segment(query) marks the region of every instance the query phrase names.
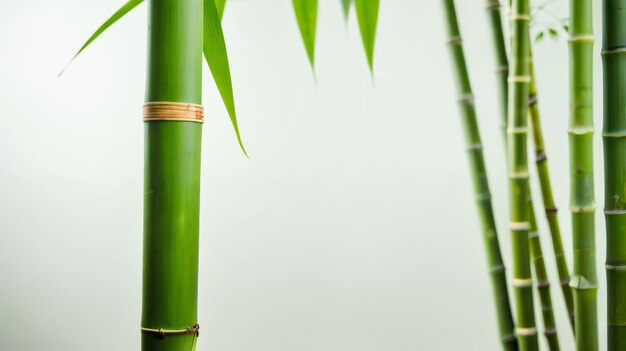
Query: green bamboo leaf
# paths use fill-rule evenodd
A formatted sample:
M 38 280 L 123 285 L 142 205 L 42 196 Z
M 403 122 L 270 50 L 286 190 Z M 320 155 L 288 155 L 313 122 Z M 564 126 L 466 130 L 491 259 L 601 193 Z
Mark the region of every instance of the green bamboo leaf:
M 347 20 L 349 13 L 352 1 L 353 0 L 340 0 L 342 1 L 344 16 L 345 19 Z
M 370 71 L 373 72 L 373 62 L 375 42 L 375 38 L 377 26 L 379 9 L 379 0 L 355 0 L 355 5 L 363 43 L 367 58 Z
M 227 0 L 215 0 L 216 7 L 219 15 L 220 19 L 223 18 L 223 15 L 226 3 Z
M 537 34 L 535 38 L 535 42 L 540 42 L 544 35 L 544 32 L 542 31 Z
M 239 144 L 246 157 L 249 157 L 242 142 L 237 121 L 236 114 L 231 76 L 224 36 L 218 11 L 214 0 L 204 0 L 203 42 L 203 47 L 204 55 L 221 96 L 229 115 Z
M 66 69 L 81 52 L 85 49 L 107 29 L 128 13 L 137 6 L 143 2 L 143 0 L 130 0 L 117 11 L 99 27 L 85 43 L 72 58 L 59 74 L 61 76 Z
M 299 27 L 304 45 L 306 49 L 310 64 L 314 68 L 314 55 L 316 31 L 317 13 L 317 0 L 292 0 L 295 14 Z

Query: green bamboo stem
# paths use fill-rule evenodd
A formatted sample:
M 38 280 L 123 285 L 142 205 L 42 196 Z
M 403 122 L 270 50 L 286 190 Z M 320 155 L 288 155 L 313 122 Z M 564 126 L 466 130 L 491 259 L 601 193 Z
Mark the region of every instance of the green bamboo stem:
M 626 0 L 605 0 L 603 15 L 603 47 L 604 89 L 604 116 L 603 129 L 604 151 L 605 185 L 606 255 L 608 343 L 608 351 L 622 350 L 626 344 L 626 236 L 626 171 L 626 121 L 624 114 L 626 107 Z
M 544 334 L 550 351 L 558 351 L 560 349 L 555 321 L 550 290 L 550 285 L 545 264 L 540 238 L 535 215 L 531 192 L 529 191 L 528 197 L 529 215 L 530 231 L 529 236 L 530 244 L 530 248 L 536 279 L 536 284 L 541 303 L 542 317 L 544 325 Z
M 202 124 L 194 122 L 168 121 L 145 122 L 144 228 L 143 289 L 142 327 L 154 329 L 183 330 L 197 323 L 197 308 L 200 163 Z M 148 65 L 145 102 L 170 102 L 201 103 L 203 0 L 150 0 L 148 20 Z M 195 345 L 197 335 L 191 334 L 159 336 L 153 333 L 142 333 L 142 351 L 190 351 Z
M 504 139 L 506 141 L 506 126 L 508 122 L 507 118 L 508 112 L 508 81 L 509 69 L 505 37 L 503 28 L 503 24 L 501 12 L 501 5 L 499 0 L 487 0 L 486 5 L 486 9 L 489 19 L 495 56 L 495 61 L 496 65 L 495 72 L 497 80 L 500 105 L 500 113 L 502 120 L 501 126 Z
M 498 0 L 487 0 L 487 4 L 486 8 L 490 22 L 492 37 L 492 42 L 495 50 L 496 72 L 500 96 L 500 101 L 503 131 L 504 129 L 506 132 L 508 108 L 508 84 L 507 80 L 509 71 L 501 14 L 501 6 Z M 552 220 L 550 218 L 556 218 L 556 214 L 549 216 L 550 226 L 551 230 L 557 264 L 559 268 L 559 275 L 564 277 L 561 281 L 566 283 L 561 284 L 567 307 L 571 307 L 571 314 L 573 317 L 573 305 L 571 291 L 569 287 L 569 275 L 566 262 L 563 254 L 563 246 L 558 225 L 558 221 Z M 553 350 L 558 346 L 558 340 L 556 334 L 552 337 L 553 316 L 551 319 L 544 311 L 544 326 L 547 339 L 554 338 L 556 342 L 547 341 Z M 532 62 L 530 62 L 531 80 L 529 92 L 531 115 L 533 110 L 538 111 L 533 101 L 536 101 L 536 95 L 533 96 L 532 91 L 534 91 L 534 75 L 532 69 Z M 539 293 L 542 303 L 547 303 L 546 293 L 549 298 L 549 288 L 545 286 L 547 281 L 538 285 Z M 534 259 L 535 272 L 540 271 L 545 272 L 545 262 Z M 534 253 L 542 252 L 540 241 L 531 239 L 531 248 L 535 247 Z M 534 218 L 534 208 L 532 200 L 529 192 L 529 210 L 533 220 Z M 547 179 L 549 185 L 549 178 L 543 178 L 540 172 L 540 181 L 542 182 Z M 567 305 L 568 295 L 570 303 Z M 505 139 L 506 141 L 506 133 L 504 133 Z M 549 193 L 551 197 L 551 189 Z M 533 231 L 531 227 L 531 235 Z
M 574 311 L 572 290 L 569 285 L 570 281 L 570 275 L 566 257 L 561 237 L 561 233 L 559 221 L 552 188 L 548 165 L 538 104 L 538 96 L 536 86 L 536 81 L 534 71 L 534 63 L 532 59 L 532 48 L 531 46 L 530 68 L 529 107 L 530 111 L 529 115 L 532 134 L 534 143 L 535 161 L 541 192 L 545 214 L 548 224 L 551 236 L 556 264 L 562 293 L 568 313 L 570 324 L 574 329 Z
M 454 0 L 443 0 L 449 39 L 450 53 L 456 78 L 460 109 L 467 148 L 476 200 L 482 231 L 488 267 L 490 274 L 495 303 L 502 349 L 508 351 L 518 350 L 517 340 L 514 333 L 514 327 L 507 286 L 505 269 L 501 254 L 495 222 L 482 145 L 474 104 L 474 99 L 462 45 L 462 41 L 455 8 Z
M 572 215 L 574 258 L 573 276 L 570 285 L 573 289 L 574 298 L 576 347 L 580 351 L 593 351 L 598 349 L 597 311 L 597 280 L 595 260 L 595 212 L 593 166 L 593 114 L 592 107 L 593 53 L 592 0 L 571 0 L 570 5 L 570 115 L 569 129 L 570 157 L 570 181 L 571 191 L 570 208 Z
M 529 187 L 527 140 L 528 134 L 527 122 L 528 118 L 529 82 L 529 32 L 530 10 L 528 0 L 513 0 L 511 12 L 511 68 L 509 74 L 508 122 L 507 126 L 508 162 L 510 206 L 510 227 L 512 236 L 513 256 L 513 284 L 516 301 L 517 319 L 517 333 L 521 351 L 538 350 L 538 339 L 534 312 L 529 240 L 530 221 L 528 201 Z

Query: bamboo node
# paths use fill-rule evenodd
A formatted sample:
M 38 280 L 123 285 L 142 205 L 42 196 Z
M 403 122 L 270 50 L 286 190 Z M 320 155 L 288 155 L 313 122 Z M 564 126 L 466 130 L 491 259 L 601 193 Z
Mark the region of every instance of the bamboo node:
M 510 230 L 515 231 L 528 231 L 530 228 L 529 222 L 511 222 L 510 225 Z
M 568 129 L 568 133 L 572 135 L 580 135 L 593 134 L 594 132 L 594 128 L 590 127 L 573 127 Z
M 553 335 L 557 333 L 557 331 L 555 327 L 550 328 L 546 329 L 545 328 L 544 335 Z
M 531 20 L 531 16 L 527 14 L 520 14 L 512 13 L 510 17 L 511 21 L 529 21 Z
M 605 266 L 606 270 L 617 271 L 626 271 L 626 264 L 606 264 Z
M 543 152 L 541 152 L 536 154 L 535 161 L 537 163 L 542 162 L 547 160 L 547 155 Z
M 531 79 L 531 77 L 529 76 L 509 76 L 506 80 L 510 83 L 530 83 Z
M 574 206 L 570 207 L 570 212 L 573 213 L 591 213 L 595 212 L 596 208 L 596 206 L 592 205 L 588 206 L 582 206 L 576 207 Z
M 501 339 L 502 343 L 506 344 L 509 343 L 515 342 L 517 341 L 517 337 L 513 334 L 511 335 L 502 336 Z
M 492 1 L 486 6 L 485 10 L 488 11 L 492 11 L 501 9 L 501 5 L 500 5 L 499 1 Z
M 545 208 L 546 215 L 547 214 L 556 214 L 558 212 L 558 208 L 554 207 L 548 207 L 550 208 Z
M 474 143 L 476 144 L 471 144 L 467 146 L 466 150 L 469 151 L 474 151 L 481 150 L 483 149 L 483 145 L 480 143 Z
M 540 289 L 545 288 L 549 288 L 550 284 L 548 280 L 546 279 L 545 279 L 537 282 L 537 288 Z
M 529 238 L 538 238 L 539 236 L 539 232 L 537 231 L 533 231 L 529 233 Z
M 532 279 L 530 278 L 526 279 L 514 278 L 512 280 L 512 286 L 515 287 L 521 288 L 528 287 L 532 287 Z
M 475 100 L 474 95 L 470 93 L 471 94 L 464 94 L 460 96 L 457 100 L 460 103 L 466 102 L 470 104 L 470 105 L 474 105 Z
M 593 35 L 573 35 L 575 36 L 571 36 L 568 40 L 570 42 L 593 42 L 595 39 Z
M 529 173 L 527 172 L 516 172 L 512 173 L 509 173 L 508 178 L 514 180 L 524 180 L 529 178 Z
M 204 110 L 202 105 L 188 103 L 172 102 L 148 102 L 143 105 L 143 122 L 160 121 L 174 121 L 195 122 L 202 123 L 204 120 Z
M 495 73 L 499 73 L 506 72 L 509 70 L 509 66 L 507 65 L 499 65 L 501 66 L 497 66 L 495 70 Z
M 200 327 L 198 323 L 194 325 L 189 327 L 185 329 L 173 330 L 169 330 L 162 328 L 156 329 L 150 328 L 140 327 L 141 333 L 149 333 L 156 334 L 163 338 L 169 335 L 176 335 L 195 334 L 198 338 Z
M 528 127 L 510 127 L 508 128 L 507 129 L 507 133 L 510 134 L 524 134 L 528 133 Z
M 461 37 L 459 36 L 454 36 L 449 39 L 447 43 L 449 45 L 459 45 L 463 42 Z
M 537 329 L 534 327 L 527 328 L 517 327 L 516 330 L 516 334 L 519 336 L 533 336 L 537 334 Z
M 537 104 L 538 102 L 538 95 L 534 94 L 530 96 L 528 102 L 529 106 L 533 106 Z
M 619 48 L 611 49 L 606 49 L 602 50 L 601 55 L 604 56 L 610 55 L 613 54 L 621 54 L 626 53 L 626 47 L 617 47 Z
M 626 209 L 620 208 L 616 208 L 618 209 L 608 209 L 604 210 L 604 214 L 607 215 L 621 215 L 626 214 Z

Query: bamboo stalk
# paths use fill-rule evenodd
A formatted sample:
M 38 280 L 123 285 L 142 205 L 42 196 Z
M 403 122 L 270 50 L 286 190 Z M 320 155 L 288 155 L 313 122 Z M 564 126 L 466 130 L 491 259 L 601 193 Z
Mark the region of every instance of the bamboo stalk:
M 503 262 L 496 228 L 480 134 L 474 103 L 474 99 L 464 54 L 460 30 L 458 24 L 454 0 L 443 0 L 449 39 L 450 53 L 455 73 L 461 114 L 474 188 L 485 248 L 488 268 L 490 273 L 499 328 L 499 332 L 502 349 L 508 351 L 518 350 L 517 340 L 514 333 L 514 327 L 506 279 L 505 267 Z
M 506 132 L 508 108 L 508 76 L 509 70 L 501 14 L 501 6 L 498 0 L 487 0 L 486 9 L 489 17 L 492 36 L 492 42 L 495 50 L 496 72 L 499 89 L 502 121 L 502 129 Z M 558 349 L 558 340 L 554 326 L 554 319 L 551 304 L 547 274 L 543 273 L 544 278 L 538 277 L 539 281 L 537 286 L 542 304 L 544 308 L 543 316 L 545 329 L 544 333 L 552 350 Z M 562 288 L 566 302 L 568 294 L 573 317 L 573 305 L 571 301 L 571 290 L 569 286 L 569 274 L 563 252 L 558 222 L 556 222 L 556 230 L 551 230 L 559 273 L 564 272 L 565 284 Z M 546 271 L 544 259 L 538 260 L 537 255 L 542 256 L 541 242 L 538 237 L 534 241 L 533 236 L 536 231 L 536 222 L 534 230 L 531 226 L 531 235 L 530 242 L 533 258 L 533 263 L 536 274 Z M 531 77 L 529 102 L 531 111 L 537 107 L 532 102 L 536 100 L 532 93 L 534 86 L 534 76 L 531 60 L 529 69 L 531 73 Z M 532 198 L 529 191 L 529 214 L 535 222 L 535 212 Z M 507 138 L 506 133 L 503 133 L 505 142 Z M 548 304 L 550 307 L 548 313 Z
M 145 122 L 144 228 L 143 289 L 142 325 L 145 330 L 187 330 L 197 324 L 197 308 L 200 164 L 202 124 L 190 121 L 157 120 Z M 146 102 L 177 102 L 195 104 L 201 104 L 203 0 L 149 0 L 149 42 Z M 194 347 L 197 334 L 191 333 L 174 334 L 142 332 L 142 349 L 146 351 L 189 351 Z
M 506 140 L 506 126 L 508 122 L 507 118 L 508 112 L 508 82 L 509 68 L 503 24 L 501 13 L 501 5 L 499 0 L 487 0 L 486 10 L 489 18 L 492 37 L 492 42 L 494 49 L 496 66 L 495 71 L 497 78 L 499 98 L 501 111 L 500 113 L 502 120 L 501 127 L 504 140 Z
M 626 0 L 605 0 L 603 15 L 603 48 L 604 90 L 604 120 L 603 125 L 605 189 L 606 252 L 608 351 L 622 350 L 626 344 L 626 236 L 626 171 L 626 120 L 623 115 L 626 110 L 626 38 Z
M 538 350 L 538 342 L 534 311 L 530 259 L 529 235 L 530 223 L 528 200 L 529 188 L 527 141 L 528 130 L 527 125 L 528 114 L 529 84 L 530 80 L 528 59 L 529 55 L 529 28 L 530 12 L 528 0 L 513 0 L 511 12 L 511 67 L 508 80 L 509 85 L 507 137 L 510 208 L 510 227 L 512 236 L 513 256 L 513 284 L 516 301 L 517 317 L 517 333 L 521 351 Z
M 532 59 L 532 48 L 531 46 L 530 67 L 530 78 L 531 76 L 529 95 L 530 123 L 534 144 L 535 161 L 542 197 L 544 210 L 551 236 L 556 264 L 562 293 L 568 313 L 571 327 L 574 328 L 574 314 L 572 290 L 569 285 L 570 279 L 570 275 L 566 257 L 562 242 L 560 226 L 558 218 L 558 210 L 555 204 L 549 171 L 538 104 L 538 98 L 534 68 L 534 63 Z
M 531 192 L 529 191 L 528 199 L 530 231 L 529 235 L 531 255 L 535 273 L 537 289 L 540 299 L 544 329 L 544 335 L 550 351 L 558 351 L 560 349 L 555 321 L 550 290 L 550 285 L 545 264 L 540 238 L 535 215 Z
M 570 183 L 571 189 L 570 210 L 572 214 L 572 222 L 574 250 L 574 264 L 573 277 L 570 283 L 574 297 L 576 348 L 580 351 L 593 351 L 598 349 L 597 311 L 597 281 L 595 261 L 595 222 L 594 217 L 595 213 L 593 167 L 593 96 L 592 79 L 593 49 L 592 0 L 571 0 L 570 5 L 570 115 L 569 129 L 570 159 Z

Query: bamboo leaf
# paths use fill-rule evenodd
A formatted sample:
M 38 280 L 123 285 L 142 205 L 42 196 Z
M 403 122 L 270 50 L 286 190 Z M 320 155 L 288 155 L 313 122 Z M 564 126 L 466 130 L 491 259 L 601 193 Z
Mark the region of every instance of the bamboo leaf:
M 222 17 L 223 19 L 223 15 L 226 3 L 227 0 L 215 0 L 215 2 L 218 14 L 221 20 Z
M 370 71 L 373 72 L 373 62 L 375 42 L 375 38 L 377 26 L 379 9 L 379 0 L 354 0 L 363 43 L 367 58 Z
M 537 34 L 535 38 L 535 42 L 540 42 L 544 35 L 544 32 L 542 31 Z
M 205 58 L 229 115 L 239 144 L 246 157 L 248 156 L 242 141 L 237 121 L 233 92 L 232 81 L 226 47 L 219 14 L 214 0 L 204 0 L 203 49 Z
M 84 49 L 85 49 L 107 29 L 128 13 L 137 6 L 143 2 L 143 0 L 130 0 L 125 4 L 108 19 L 101 25 L 83 45 L 58 75 L 62 75 L 65 70 Z
M 353 0 L 341 0 L 342 2 L 343 7 L 344 17 L 347 21 L 348 18 L 350 9 L 352 1 Z
M 314 56 L 316 32 L 317 12 L 317 0 L 292 0 L 295 14 L 299 27 L 304 45 L 306 49 L 309 61 L 312 67 L 314 67 Z

